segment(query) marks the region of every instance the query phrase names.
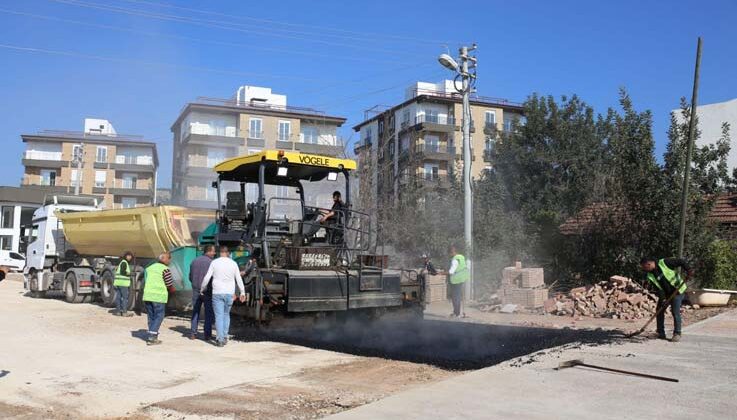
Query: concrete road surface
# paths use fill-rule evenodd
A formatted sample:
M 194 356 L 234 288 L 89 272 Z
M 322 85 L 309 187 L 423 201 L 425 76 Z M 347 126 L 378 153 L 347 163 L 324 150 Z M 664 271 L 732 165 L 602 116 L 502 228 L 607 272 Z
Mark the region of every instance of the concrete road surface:
M 566 419 L 724 419 L 737 417 L 737 309 L 686 328 L 681 343 L 655 340 L 546 352 L 412 389 L 364 406 L 329 417 L 335 420 L 373 420 L 383 418 L 423 419 Z M 673 383 L 603 372 L 580 367 L 554 371 L 559 362 L 572 359 L 583 359 L 588 363 L 676 378 L 681 382 Z

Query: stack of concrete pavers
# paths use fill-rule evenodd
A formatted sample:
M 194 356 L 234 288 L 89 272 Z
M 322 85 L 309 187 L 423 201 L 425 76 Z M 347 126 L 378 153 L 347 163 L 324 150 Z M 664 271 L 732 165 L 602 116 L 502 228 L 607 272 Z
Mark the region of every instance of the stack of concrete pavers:
M 518 305 L 529 308 L 538 308 L 543 306 L 543 304 L 548 297 L 548 290 L 545 286 L 544 279 L 544 272 L 543 268 L 522 268 L 522 263 L 518 262 L 514 266 L 504 268 L 502 274 L 502 279 L 501 288 L 499 294 L 503 305 L 510 304 Z

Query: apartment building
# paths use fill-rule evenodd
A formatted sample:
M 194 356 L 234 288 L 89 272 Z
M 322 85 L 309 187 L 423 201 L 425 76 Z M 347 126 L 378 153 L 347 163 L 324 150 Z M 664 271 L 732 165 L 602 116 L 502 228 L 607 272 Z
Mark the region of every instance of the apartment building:
M 241 86 L 232 99 L 199 98 L 185 106 L 171 128 L 174 143 L 173 148 L 172 202 L 180 205 L 203 208 L 216 208 L 216 191 L 211 185 L 216 176 L 212 168 L 218 163 L 228 158 L 258 152 L 264 149 L 279 149 L 335 156 L 344 156 L 344 148 L 337 134 L 337 130 L 345 121 L 344 117 L 331 116 L 313 109 L 287 105 L 287 95 L 276 94 L 269 88 L 249 86 Z M 319 205 L 330 205 L 330 193 L 323 192 L 313 199 Z M 255 201 L 255 188 L 248 188 L 247 201 Z M 266 192 L 286 197 L 288 193 L 283 188 Z
M 43 191 L 31 188 L 24 188 L 4 186 L 0 186 L 0 250 L 9 251 L 24 254 L 28 243 L 28 236 L 32 233 L 25 230 L 30 227 L 34 211 L 43 204 L 44 196 Z
M 360 134 L 360 139 L 354 150 L 360 165 L 360 185 L 364 207 L 389 198 L 396 198 L 406 186 L 411 185 L 422 188 L 446 188 L 450 186 L 453 174 L 462 171 L 462 96 L 454 89 L 453 81 L 448 80 L 438 83 L 418 82 L 406 89 L 404 101 L 397 105 L 388 107 L 377 106 L 366 111 L 362 122 L 353 128 Z M 508 100 L 471 95 L 471 172 L 473 177 L 479 177 L 483 171 L 493 169 L 493 149 L 503 131 L 510 131 L 523 116 L 521 104 L 513 103 Z
M 144 140 L 142 136 L 126 135 L 117 134 L 111 123 L 107 120 L 87 118 L 85 122 L 84 131 L 79 132 L 52 130 L 45 130 L 35 134 L 24 134 L 20 136 L 27 147 L 21 160 L 25 168 L 21 186 L 31 186 L 49 193 L 73 194 L 79 184 L 79 194 L 102 196 L 105 208 L 128 208 L 155 204 L 156 179 L 158 164 L 157 152 L 155 143 Z

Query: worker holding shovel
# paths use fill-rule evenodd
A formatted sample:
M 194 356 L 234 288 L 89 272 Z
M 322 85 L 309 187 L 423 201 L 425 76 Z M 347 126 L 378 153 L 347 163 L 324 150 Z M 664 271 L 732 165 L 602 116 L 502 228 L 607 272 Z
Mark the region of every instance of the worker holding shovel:
M 670 305 L 674 320 L 674 326 L 673 335 L 671 341 L 676 342 L 680 341 L 681 337 L 681 330 L 682 322 L 680 310 L 686 288 L 685 282 L 693 275 L 693 272 L 685 260 L 678 258 L 666 258 L 657 260 L 645 257 L 640 262 L 641 269 L 647 273 L 647 279 L 654 287 L 657 291 L 659 297 L 657 305 L 657 333 L 659 339 L 666 339 L 664 324 L 665 318 L 665 307 Z M 688 274 L 682 279 L 678 272 L 678 267 Z

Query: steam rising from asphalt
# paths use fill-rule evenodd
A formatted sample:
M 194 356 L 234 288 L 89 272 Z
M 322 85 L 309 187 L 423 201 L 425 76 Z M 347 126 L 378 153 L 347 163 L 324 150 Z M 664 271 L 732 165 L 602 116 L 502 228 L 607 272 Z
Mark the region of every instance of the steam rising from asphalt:
M 612 342 L 621 337 L 618 333 L 600 330 L 586 331 L 502 326 L 440 320 L 416 320 L 364 322 L 348 321 L 340 327 L 334 324 L 306 329 L 293 329 L 274 332 L 258 338 L 273 341 L 278 341 L 310 347 L 372 357 L 376 357 L 430 364 L 444 369 L 465 370 L 482 368 L 548 348 L 576 342 L 587 344 L 600 344 Z

